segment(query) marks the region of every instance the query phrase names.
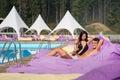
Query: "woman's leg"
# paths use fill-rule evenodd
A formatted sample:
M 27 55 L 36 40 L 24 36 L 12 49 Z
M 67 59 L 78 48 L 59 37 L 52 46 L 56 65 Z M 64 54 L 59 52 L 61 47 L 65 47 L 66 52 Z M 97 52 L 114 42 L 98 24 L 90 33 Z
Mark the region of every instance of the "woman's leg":
M 68 59 L 73 59 L 66 53 L 67 52 L 60 48 L 56 48 L 54 49 L 46 55 L 49 56 L 55 56 L 57 54 L 61 55 L 60 56 L 60 57 Z

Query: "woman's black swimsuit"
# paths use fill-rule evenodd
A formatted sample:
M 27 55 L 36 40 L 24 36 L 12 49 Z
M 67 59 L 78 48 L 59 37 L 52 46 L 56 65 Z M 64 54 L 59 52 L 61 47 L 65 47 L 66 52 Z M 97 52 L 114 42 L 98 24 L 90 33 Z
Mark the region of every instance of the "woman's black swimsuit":
M 82 51 L 79 55 L 83 55 L 88 49 L 88 46 L 87 43 Z M 82 44 L 79 44 L 78 46 L 78 50 L 76 51 L 77 55 L 79 51 L 83 48 Z

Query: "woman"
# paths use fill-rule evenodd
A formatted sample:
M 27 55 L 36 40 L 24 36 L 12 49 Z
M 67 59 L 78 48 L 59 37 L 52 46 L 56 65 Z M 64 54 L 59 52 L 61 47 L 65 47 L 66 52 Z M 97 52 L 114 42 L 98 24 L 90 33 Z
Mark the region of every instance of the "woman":
M 79 36 L 79 37 L 75 42 L 74 49 L 75 49 L 74 53 L 75 51 L 75 54 L 81 55 L 85 53 L 88 49 L 88 45 L 89 43 L 88 39 L 88 35 L 86 31 L 82 31 Z
M 68 59 L 73 59 L 75 55 L 78 59 L 78 57 L 85 53 L 88 49 L 88 45 L 90 41 L 88 41 L 88 35 L 86 31 L 82 31 L 80 34 L 78 39 L 76 40 L 75 41 L 74 49 L 75 49 L 72 53 L 72 55 L 68 53 L 67 52 L 60 48 L 56 48 L 52 50 L 52 51 L 47 54 L 47 56 L 55 56 L 57 54 L 61 55 L 60 56 L 60 57 Z

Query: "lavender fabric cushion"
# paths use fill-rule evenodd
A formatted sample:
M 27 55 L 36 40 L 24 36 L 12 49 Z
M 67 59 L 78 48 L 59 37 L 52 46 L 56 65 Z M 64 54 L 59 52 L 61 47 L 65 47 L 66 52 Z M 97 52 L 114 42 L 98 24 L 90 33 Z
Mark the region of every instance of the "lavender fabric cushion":
M 103 68 L 114 63 L 117 67 L 116 67 L 117 69 L 119 65 L 117 65 L 120 60 L 120 55 L 119 57 L 120 51 L 120 47 L 119 49 L 120 45 L 118 44 L 114 44 L 106 40 L 104 40 L 104 43 L 101 48 L 100 51 L 95 54 L 89 56 L 83 59 L 74 60 L 72 59 L 65 59 L 53 56 L 52 57 L 50 56 L 46 56 L 46 54 L 51 50 L 40 50 L 40 52 L 38 52 L 28 64 L 29 65 L 23 66 L 25 65 L 15 65 L 10 67 L 5 70 L 10 73 L 15 73 L 22 72 L 27 73 L 44 74 L 69 74 L 67 73 L 71 74 L 75 73 L 86 74 L 91 71 L 97 69 L 97 70 L 102 69 L 99 67 L 103 67 Z M 116 73 L 119 71 L 115 70 Z M 113 77 L 114 79 L 114 76 Z
M 120 70 L 119 65 L 120 67 L 120 62 L 115 63 L 109 64 L 108 65 L 100 67 L 89 72 L 84 75 L 85 76 L 79 77 L 76 79 L 74 80 L 119 80 L 120 78 Z

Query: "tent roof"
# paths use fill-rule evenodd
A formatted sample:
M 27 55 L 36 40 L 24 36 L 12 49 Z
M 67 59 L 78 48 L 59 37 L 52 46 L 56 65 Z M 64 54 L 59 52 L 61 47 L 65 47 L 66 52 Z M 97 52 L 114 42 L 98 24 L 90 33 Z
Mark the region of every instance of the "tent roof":
M 9 27 L 13 28 L 16 32 L 19 37 L 20 35 L 20 29 L 23 28 L 27 28 L 28 30 L 28 26 L 27 26 L 19 15 L 14 5 L 13 7 L 7 16 L 0 25 L 0 28 L 4 28 Z
M 36 30 L 37 31 L 37 35 L 39 35 L 40 34 L 42 30 L 47 30 L 51 31 L 51 30 L 44 21 L 40 14 L 39 15 L 36 20 L 32 25 L 28 31 L 31 30 Z
M 63 29 L 67 29 L 72 35 L 73 37 L 74 35 L 74 30 L 78 28 L 86 31 L 82 26 L 81 28 L 81 26 L 74 18 L 70 13 L 68 10 L 60 22 L 56 27 L 51 33 L 52 33 L 57 30 Z

